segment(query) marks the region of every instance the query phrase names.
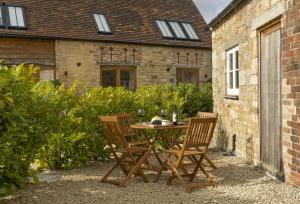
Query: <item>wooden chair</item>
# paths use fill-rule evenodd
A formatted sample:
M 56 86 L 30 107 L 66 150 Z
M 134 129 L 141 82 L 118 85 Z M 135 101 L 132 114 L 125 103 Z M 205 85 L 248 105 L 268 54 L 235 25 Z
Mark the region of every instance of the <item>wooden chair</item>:
M 148 144 L 144 141 L 140 141 L 134 129 L 130 128 L 132 127 L 130 126 L 134 124 L 134 118 L 132 114 L 130 113 L 123 113 L 119 114 L 116 114 L 118 122 L 119 127 L 121 132 L 129 143 L 129 145 L 134 146 L 138 146 Z
M 141 176 L 144 182 L 149 182 L 148 181 L 141 168 L 141 167 L 145 162 L 151 151 L 147 148 L 143 147 L 130 146 L 121 131 L 118 125 L 118 120 L 117 116 L 101 116 L 100 119 L 108 145 L 116 161 L 116 163 L 105 175 L 102 179 L 101 182 L 114 184 L 123 187 L 127 185 L 128 181 L 134 174 Z M 111 181 L 107 179 L 113 171 L 118 165 L 125 175 L 125 178 L 120 182 Z M 129 169 L 125 168 L 129 166 Z M 133 157 L 137 156 L 137 158 Z
M 181 184 L 187 192 L 192 192 L 193 189 L 210 186 L 216 186 L 213 180 L 205 170 L 202 166 L 202 162 L 206 154 L 213 135 L 214 130 L 216 125 L 217 119 L 216 117 L 213 118 L 191 118 L 189 122 L 189 126 L 186 133 L 183 145 L 181 149 L 175 149 L 166 150 L 166 159 L 163 165 L 168 165 L 172 171 L 172 173 L 168 180 L 167 184 L 171 185 L 172 180 L 176 177 L 178 178 Z M 199 169 L 204 173 L 208 180 L 208 184 L 187 184 L 183 179 L 183 177 L 189 177 L 189 181 L 192 182 L 196 176 Z M 183 161 L 185 157 L 192 157 L 196 166 L 191 174 L 184 171 L 184 165 Z M 171 156 L 175 156 L 176 161 L 172 163 Z M 159 177 L 163 170 L 162 168 L 157 177 Z M 184 174 L 181 174 L 180 169 L 182 170 Z M 199 159 L 195 158 L 199 155 Z
M 218 118 L 218 114 L 216 113 L 202 112 L 198 112 L 197 115 L 197 117 L 202 118 Z M 204 159 L 206 160 L 213 169 L 217 169 L 217 168 L 213 162 L 205 155 Z

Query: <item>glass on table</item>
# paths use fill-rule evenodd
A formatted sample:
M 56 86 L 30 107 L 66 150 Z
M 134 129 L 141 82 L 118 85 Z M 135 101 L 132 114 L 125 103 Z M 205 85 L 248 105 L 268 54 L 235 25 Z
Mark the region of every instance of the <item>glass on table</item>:
M 140 119 L 139 118 L 139 123 L 142 123 L 142 118 L 144 117 L 145 113 L 144 109 L 139 109 L 137 114 Z
M 167 110 L 163 109 L 162 108 L 161 113 L 162 118 L 166 118 L 167 116 Z

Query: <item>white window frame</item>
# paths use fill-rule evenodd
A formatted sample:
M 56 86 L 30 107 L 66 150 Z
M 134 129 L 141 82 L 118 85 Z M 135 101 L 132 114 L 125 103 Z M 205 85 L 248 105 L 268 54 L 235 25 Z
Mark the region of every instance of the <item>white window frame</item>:
M 3 17 L 4 16 L 2 11 L 3 7 L 0 3 L 0 26 L 4 26 Z
M 227 63 L 226 62 L 227 72 L 227 95 L 234 96 L 238 96 L 239 94 L 239 83 L 237 87 L 237 80 L 239 80 L 239 75 L 237 79 L 237 72 L 238 74 L 240 70 L 239 65 L 240 64 L 239 62 L 240 56 L 239 58 L 239 46 L 237 46 L 227 51 L 226 55 L 226 59 Z M 232 82 L 232 86 L 231 88 L 230 74 L 233 73 Z M 230 55 L 232 55 L 232 69 L 231 71 L 231 66 Z M 236 54 L 237 52 L 238 54 Z

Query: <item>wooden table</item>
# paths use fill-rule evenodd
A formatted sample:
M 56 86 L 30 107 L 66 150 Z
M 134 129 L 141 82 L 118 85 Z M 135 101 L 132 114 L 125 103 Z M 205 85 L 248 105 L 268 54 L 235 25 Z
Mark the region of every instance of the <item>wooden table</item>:
M 131 124 L 131 128 L 133 128 L 137 133 L 139 135 L 143 136 L 149 144 L 149 151 L 154 153 L 154 155 L 156 158 L 160 166 L 159 170 L 162 168 L 164 168 L 163 163 L 161 159 L 157 153 L 155 149 L 156 142 L 161 138 L 168 140 L 169 135 L 166 135 L 172 131 L 175 131 L 174 144 L 168 144 L 171 145 L 175 145 L 176 140 L 178 139 L 183 130 L 187 129 L 189 125 L 175 125 L 177 126 L 171 125 L 166 126 L 158 125 L 151 125 L 140 123 L 132 125 Z M 156 135 L 152 141 L 147 133 L 148 130 L 156 131 Z M 156 169 L 158 168 L 153 168 L 150 170 L 152 170 Z

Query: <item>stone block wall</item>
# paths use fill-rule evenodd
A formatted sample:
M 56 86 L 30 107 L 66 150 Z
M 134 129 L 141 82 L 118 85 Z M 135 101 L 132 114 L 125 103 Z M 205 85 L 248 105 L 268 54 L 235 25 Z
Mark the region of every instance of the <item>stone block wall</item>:
M 220 113 L 220 118 L 218 132 L 215 137 L 217 143 L 223 140 L 229 144 L 228 149 L 231 149 L 231 139 L 234 134 L 237 138 L 237 147 L 236 151 L 238 156 L 245 158 L 250 163 L 259 164 L 260 160 L 259 108 L 259 29 L 269 23 L 281 16 L 284 12 L 284 0 L 245 0 L 214 27 L 212 36 L 213 42 L 213 86 L 214 92 L 215 112 Z M 240 92 L 238 100 L 227 97 L 226 60 L 226 50 L 239 45 L 240 81 Z M 222 136 L 219 132 L 223 132 L 226 137 Z
M 136 68 L 137 76 L 137 86 L 152 84 L 160 84 L 168 82 L 171 80 L 176 80 L 176 68 L 193 68 L 199 70 L 199 74 L 200 84 L 204 84 L 209 79 L 211 79 L 211 50 L 207 49 L 188 48 L 145 45 L 125 44 L 77 41 L 65 41 L 56 41 L 56 55 L 57 67 L 56 74 L 57 78 L 68 86 L 75 80 L 83 82 L 89 86 L 100 86 L 101 82 L 100 72 L 101 68 L 109 66 L 112 67 L 131 67 Z
M 285 177 L 287 182 L 300 187 L 300 0 L 289 0 L 287 6 L 288 8 L 283 20 L 284 25 L 283 32 L 283 57 L 282 61 L 283 65 L 283 110 L 286 112 L 283 115 L 283 154 Z

